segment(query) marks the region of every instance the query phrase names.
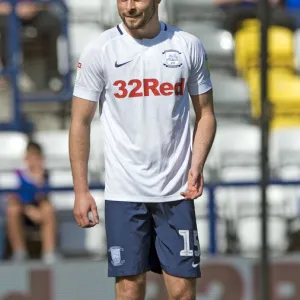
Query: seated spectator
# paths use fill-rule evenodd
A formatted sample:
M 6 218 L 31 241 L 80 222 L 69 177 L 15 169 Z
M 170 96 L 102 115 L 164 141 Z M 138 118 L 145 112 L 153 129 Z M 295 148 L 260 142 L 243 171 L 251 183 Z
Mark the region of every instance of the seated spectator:
M 8 197 L 7 208 L 7 224 L 8 238 L 13 252 L 12 259 L 16 261 L 21 261 L 27 259 L 27 251 L 25 248 L 25 239 L 23 230 L 28 226 L 39 226 L 41 233 L 43 252 L 43 259 L 45 263 L 51 263 L 55 261 L 56 257 L 55 253 L 56 235 L 56 224 L 54 210 L 48 198 L 47 193 L 43 192 L 43 187 L 47 186 L 47 174 L 44 167 L 44 159 L 41 147 L 37 143 L 30 141 L 27 146 L 25 158 L 25 164 L 24 169 L 16 170 L 20 186 L 19 185 L 20 192 L 16 194 L 12 194 Z
M 219 6 L 225 13 L 224 28 L 229 31 L 233 34 L 240 28 L 242 21 L 246 19 L 259 18 L 259 11 L 258 7 L 259 0 L 212 0 L 215 4 Z M 296 29 L 296 25 L 292 17 L 283 9 L 284 5 L 284 0 L 269 0 L 271 8 L 270 20 L 270 24 L 285 27 L 290 29 L 294 31 Z
M 52 86 L 60 80 L 60 75 L 58 71 L 57 44 L 57 40 L 61 31 L 61 23 L 58 17 L 50 11 L 48 5 L 34 2 L 33 0 L 19 0 L 16 9 L 17 15 L 21 21 L 21 25 L 23 28 L 29 26 L 33 27 L 36 31 L 38 37 L 41 38 L 44 53 L 44 58 L 46 59 L 47 69 L 47 79 L 50 89 L 56 89 Z M 5 0 L 0 0 L 0 33 L 1 37 L 0 56 L 3 66 L 7 66 L 6 48 L 7 36 L 8 16 L 11 11 L 11 5 Z

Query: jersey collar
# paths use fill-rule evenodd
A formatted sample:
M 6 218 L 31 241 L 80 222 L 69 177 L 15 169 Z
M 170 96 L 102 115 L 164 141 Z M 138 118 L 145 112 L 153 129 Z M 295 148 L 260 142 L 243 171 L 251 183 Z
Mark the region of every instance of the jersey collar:
M 135 40 L 139 42 L 144 41 L 154 41 L 159 39 L 163 33 L 168 31 L 168 26 L 164 22 L 160 22 L 161 26 L 161 29 L 159 34 L 155 37 L 151 39 L 137 39 L 131 36 L 126 30 L 124 26 L 124 23 L 119 23 L 121 24 L 117 25 L 117 30 L 119 31 L 120 35 L 128 36 Z

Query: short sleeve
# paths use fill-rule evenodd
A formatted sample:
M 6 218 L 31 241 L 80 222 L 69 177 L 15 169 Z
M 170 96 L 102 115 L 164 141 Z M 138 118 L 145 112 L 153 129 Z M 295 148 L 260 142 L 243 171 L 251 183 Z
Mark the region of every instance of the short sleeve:
M 212 89 L 212 85 L 211 81 L 207 55 L 204 48 L 198 39 L 194 41 L 190 51 L 191 59 L 191 74 L 188 83 L 188 87 L 190 95 L 199 95 L 204 93 Z
M 98 101 L 105 85 L 103 73 L 103 67 L 101 57 L 101 50 L 95 47 L 87 46 L 84 50 L 80 57 L 77 68 L 77 72 L 74 89 L 73 95 L 77 97 L 91 101 Z

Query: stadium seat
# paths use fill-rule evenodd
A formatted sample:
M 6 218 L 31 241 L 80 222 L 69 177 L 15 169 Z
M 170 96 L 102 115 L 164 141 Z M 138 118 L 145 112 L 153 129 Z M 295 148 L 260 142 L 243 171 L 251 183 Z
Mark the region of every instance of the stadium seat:
M 90 42 L 96 39 L 97 39 L 104 30 L 99 24 L 89 23 L 71 23 L 69 27 L 70 34 L 71 52 L 72 61 L 74 71 L 77 67 L 77 63 L 82 52 L 85 46 Z
M 199 242 L 201 250 L 201 254 L 204 253 L 208 253 L 209 251 L 209 224 L 207 216 L 206 218 L 197 219 L 197 226 Z
M 267 189 L 267 197 L 269 208 L 269 214 L 273 216 L 278 216 L 284 218 L 288 218 L 288 212 L 289 202 L 287 198 L 286 197 L 284 187 L 279 185 L 269 185 Z M 260 201 L 259 204 L 260 206 Z
M 293 73 L 288 74 L 278 70 L 275 75 L 276 70 L 272 70 L 270 73 L 270 100 L 273 106 L 273 112 L 275 116 L 284 116 L 288 117 L 289 115 L 294 116 L 291 118 L 299 118 L 296 126 L 300 126 L 300 88 L 299 90 L 300 82 L 300 76 L 298 76 Z
M 219 220 L 226 220 L 228 237 L 230 242 L 229 247 L 234 251 L 238 250 L 235 237 L 237 231 L 238 237 L 242 234 L 246 235 L 245 237 L 241 237 L 238 239 L 249 239 L 252 237 L 244 232 L 239 226 L 251 227 L 251 224 L 254 223 L 254 226 L 258 226 L 258 217 L 261 211 L 261 193 L 259 187 L 218 187 L 215 192 L 215 199 L 218 211 Z M 287 201 L 284 188 L 277 186 L 270 186 L 267 190 L 267 196 L 269 208 L 269 215 L 284 226 L 286 226 L 287 220 L 290 216 L 290 212 L 294 209 L 295 205 L 293 206 Z M 241 245 L 243 251 L 247 250 L 248 244 L 244 246 Z M 249 250 L 250 254 L 255 250 Z M 295 218 L 295 212 L 293 216 Z
M 95 200 L 100 218 L 102 223 L 91 229 L 87 230 L 83 230 L 79 228 L 74 220 L 72 213 L 74 205 L 75 196 L 73 191 L 55 192 L 50 193 L 51 201 L 53 205 L 58 212 L 58 216 L 63 216 L 59 218 L 60 234 L 59 243 L 60 251 L 65 255 L 89 255 L 104 256 L 106 249 L 104 223 L 104 195 L 103 191 L 98 191 L 92 190 L 91 193 Z M 73 182 L 71 171 L 57 171 L 55 170 L 50 173 L 49 182 L 52 187 L 65 187 L 63 186 L 73 187 Z M 68 217 L 64 217 L 64 215 L 68 215 Z
M 226 213 L 226 217 L 234 221 L 238 219 L 239 215 L 245 211 L 248 215 L 257 215 L 258 209 L 257 204 L 260 198 L 260 193 L 259 188 L 255 187 L 251 187 L 247 186 L 248 187 L 226 187 L 218 188 L 216 195 L 216 200 L 218 204 L 226 208 L 227 209 L 223 211 Z
M 0 132 L 0 162 L 1 160 L 0 166 L 0 170 L 5 170 L 7 171 L 18 168 L 22 165 L 26 147 L 27 143 L 27 137 L 25 134 L 16 132 Z
M 281 186 L 282 193 L 286 204 L 285 207 L 285 214 L 287 219 L 292 220 L 299 219 L 300 213 L 300 196 L 299 187 L 297 186 L 283 186 L 282 188 Z M 279 179 L 284 180 L 284 177 Z M 299 176 L 298 179 L 296 180 L 299 180 Z
M 300 91 L 299 87 L 300 85 L 300 76 L 297 76 L 287 69 L 281 68 L 275 68 L 269 70 L 269 97 L 270 101 L 273 106 L 273 113 L 274 117 L 288 117 L 289 115 L 293 116 L 294 114 L 293 120 L 298 121 L 296 125 L 300 124 L 299 120 L 300 108 Z M 248 71 L 247 80 L 250 89 L 251 99 L 251 104 L 252 116 L 257 120 L 260 116 L 261 111 L 260 92 L 260 69 L 252 69 Z
M 159 6 L 159 12 L 160 20 L 166 23 L 170 24 L 174 24 L 174 13 L 172 7 L 172 3 L 171 5 L 172 0 L 165 0 L 161 2 Z
M 39 131 L 35 134 L 35 138 L 41 145 L 45 154 L 46 164 L 47 169 L 70 169 L 69 154 L 69 145 L 68 147 L 69 131 L 67 130 L 58 130 L 56 131 Z
M 248 187 L 250 188 L 235 189 L 231 188 L 230 196 L 234 207 L 235 203 L 235 226 L 237 233 L 238 239 L 240 242 L 241 251 L 244 252 L 254 253 L 258 251 L 260 238 L 255 238 L 251 241 L 245 241 L 252 239 L 252 234 L 260 235 L 260 224 L 259 216 L 261 215 L 261 190 L 257 187 Z M 271 248 L 277 251 L 281 251 L 285 248 L 286 242 L 283 241 L 280 247 L 280 241 L 284 240 L 286 235 L 287 218 L 288 218 L 287 204 L 282 189 L 276 186 L 270 186 L 267 190 L 267 196 L 269 211 L 268 209 L 269 219 L 269 227 Z M 245 233 L 250 229 L 248 237 L 244 237 Z M 280 236 L 276 237 L 276 231 L 274 232 L 278 227 L 278 235 Z
M 116 2 L 112 1 L 103 1 L 101 9 L 101 24 L 104 25 L 105 28 L 110 28 L 117 25 L 117 24 L 121 22 L 121 20 L 119 16 L 116 4 Z
M 106 238 L 106 234 L 105 230 L 104 223 L 101 222 L 100 224 L 88 231 L 85 241 L 85 247 L 89 253 L 93 253 L 92 254 L 97 256 L 100 258 L 104 258 L 104 255 L 105 257 L 107 253 Z
M 261 191 L 259 187 L 248 187 L 246 188 L 231 188 L 231 195 L 235 202 L 236 207 L 237 219 L 248 217 L 259 216 L 261 212 Z M 284 191 L 282 187 L 274 186 L 269 186 L 267 189 L 267 197 L 269 212 L 270 215 L 274 217 L 279 217 L 283 219 L 287 219 L 287 202 L 285 196 Z
M 207 189 L 204 189 L 202 196 L 194 201 L 195 205 L 195 209 L 196 217 L 206 217 L 208 214 L 208 205 L 209 197 Z
M 74 201 L 75 197 L 74 192 L 51 192 L 49 197 L 52 204 L 56 211 L 63 211 L 67 210 L 71 211 L 73 209 L 74 205 Z
M 233 209 L 232 204 L 230 200 L 230 193 L 227 187 L 217 187 L 215 190 L 215 201 L 217 209 L 218 216 L 221 218 L 232 220 L 233 218 Z
M 260 64 L 260 26 L 258 22 L 256 27 L 252 22 L 251 26 L 245 27 L 237 31 L 235 38 L 235 58 L 237 70 L 239 71 L 245 76 L 250 68 L 257 68 Z M 269 32 L 269 62 L 271 67 L 285 67 L 294 70 L 294 41 L 293 32 L 287 28 L 276 26 L 271 26 Z
M 233 57 L 234 42 L 231 33 L 217 27 L 216 27 L 215 23 L 209 22 L 196 22 L 186 21 L 184 22 L 180 22 L 178 25 L 179 28 L 198 37 L 204 46 L 208 56 L 209 63 L 212 68 L 228 67 L 230 68 L 234 66 L 234 55 Z
M 17 188 L 19 184 L 19 180 L 18 177 L 15 172 L 0 172 L 0 190 L 1 188 L 6 189 L 12 189 Z
M 216 191 L 216 202 L 218 206 L 224 209 L 220 211 L 224 213 L 224 218 L 229 219 L 236 220 L 240 218 L 252 216 L 259 216 L 261 209 L 261 194 L 260 190 L 258 186 L 242 186 L 236 187 L 233 186 L 229 187 L 219 187 Z M 267 189 L 267 196 L 269 208 L 270 215 L 274 216 L 278 216 L 284 218 L 288 218 L 288 205 L 285 193 L 284 192 L 284 188 L 277 186 L 269 186 Z M 250 177 L 248 181 L 252 181 Z M 236 180 L 237 183 L 239 180 Z
M 273 166 L 273 171 L 277 178 L 284 181 L 299 181 L 300 177 L 300 127 L 293 127 L 295 128 L 278 129 L 273 131 L 271 135 L 270 144 L 271 148 L 270 159 Z M 293 219 L 298 218 L 300 214 L 300 196 L 299 189 L 298 185 L 291 185 L 282 187 L 287 204 L 288 208 L 288 218 Z
M 250 103 L 250 96 L 249 89 L 246 83 L 243 79 L 233 76 L 226 72 L 218 70 L 211 70 L 211 78 L 213 83 L 214 93 L 214 99 L 215 111 L 217 115 L 243 115 L 249 117 L 251 116 Z M 226 90 L 226 93 L 223 92 Z
M 243 20 L 240 25 L 240 29 L 257 30 L 260 26 L 260 22 L 259 20 L 254 18 L 252 19 L 248 19 L 250 18 Z
M 69 187 L 73 189 L 71 191 L 53 192 L 51 194 L 51 200 L 55 207 L 59 210 L 64 210 L 73 209 L 74 201 L 73 183 L 73 179 L 71 171 L 66 170 L 60 171 L 62 170 L 52 170 L 49 175 L 49 182 L 50 186 L 55 187 Z M 104 191 L 100 190 L 91 190 L 91 193 L 94 198 L 98 208 L 98 210 L 102 212 L 104 209 Z
M 282 129 L 278 129 L 271 132 L 270 143 L 270 160 L 272 165 L 275 169 L 278 174 L 283 167 L 294 166 L 300 166 L 300 127 L 296 127 L 294 128 Z
M 245 124 L 239 124 L 239 126 L 234 125 L 224 126 L 219 128 L 216 137 L 214 146 L 217 150 L 216 157 L 216 162 L 218 170 L 226 167 L 241 166 L 257 166 L 259 162 L 260 142 L 260 130 L 257 126 L 253 125 Z
M 173 4 L 173 8 L 169 6 L 169 9 L 173 9 L 176 22 L 183 20 L 211 20 L 213 19 L 217 21 L 220 20 L 221 13 L 217 6 L 213 4 L 212 0 L 188 0 L 184 1 L 178 0 L 169 0 L 170 4 Z
M 204 189 L 202 196 L 194 201 L 195 205 L 195 211 L 197 219 L 205 219 L 209 217 L 209 193 L 207 189 Z M 226 201 L 222 202 L 223 201 L 217 201 L 219 200 L 217 196 L 215 198 L 216 213 L 220 219 L 226 219 L 230 216 L 225 212 L 227 212 L 228 206 L 228 200 L 226 197 Z M 216 196 L 219 188 L 218 188 L 215 193 Z
M 258 190 L 256 187 L 251 187 L 247 186 L 243 187 L 221 187 L 217 189 L 216 194 L 216 200 L 223 209 L 223 211 L 228 219 L 237 218 L 238 208 L 238 204 L 244 201 L 252 202 L 259 197 Z M 260 171 L 258 166 L 233 166 L 231 167 L 226 167 L 221 169 L 218 174 L 220 182 L 257 182 L 260 177 Z
M 198 218 L 197 221 L 197 227 L 201 253 L 207 253 L 209 252 L 210 242 L 210 235 L 209 222 L 208 217 L 206 218 Z M 217 247 L 218 253 L 225 253 L 227 249 L 226 229 L 226 225 L 224 221 L 222 220 L 217 220 Z
M 242 122 L 237 115 L 237 118 L 231 117 L 225 117 L 225 115 L 219 117 L 217 114 L 217 121 L 218 127 L 216 137 L 213 144 L 210 152 L 206 162 L 205 164 L 206 172 L 209 173 L 209 179 L 211 180 L 218 181 L 219 179 L 218 173 L 220 160 L 219 161 L 220 154 L 220 150 L 222 146 L 222 145 L 219 144 L 218 139 L 219 141 L 220 130 L 222 130 L 222 128 L 227 128 L 243 126 L 247 126 L 249 124 L 244 121 Z M 207 181 L 205 176 L 204 178 L 206 182 Z M 206 175 L 206 173 L 203 174 Z
M 59 192 L 51 192 L 50 195 L 50 199 L 53 205 L 56 210 L 73 210 L 75 196 L 73 190 L 69 191 Z M 58 171 L 54 170 L 52 170 L 49 175 L 49 183 L 51 187 L 73 187 L 73 182 L 72 175 L 71 171 L 67 170 L 63 171 L 59 170 Z
M 300 4 L 298 0 L 287 0 L 286 3 L 287 8 L 290 10 L 294 10 L 298 11 L 296 10 L 300 9 Z
M 53 186 L 73 186 L 73 179 L 71 170 L 51 170 L 51 171 L 49 174 L 49 184 Z
M 297 114 L 293 115 L 276 115 L 271 119 L 270 126 L 271 130 L 274 130 L 284 128 L 292 128 L 296 126 L 300 126 L 300 120 L 298 112 Z
M 255 165 L 256 166 L 239 166 L 225 167 L 220 170 L 218 174 L 221 181 L 224 182 L 239 182 L 246 181 L 255 182 L 260 180 L 260 167 Z
M 300 180 L 300 164 L 296 165 L 295 163 L 295 165 L 291 165 L 283 166 L 277 169 L 276 172 L 278 177 L 283 180 L 297 181 Z
M 77 226 L 76 222 L 70 220 L 60 223 L 60 231 L 59 248 L 62 253 L 67 256 L 74 256 L 91 255 L 103 258 L 106 253 L 106 239 L 104 226 L 103 222 L 93 228 L 86 230 L 81 229 Z
M 195 205 L 195 209 L 200 246 L 203 253 L 208 253 L 209 249 L 209 197 L 208 190 L 204 189 L 202 196 L 194 201 Z M 218 253 L 223 253 L 227 250 L 226 231 L 226 225 L 225 222 L 227 221 L 218 214 L 219 210 L 218 204 L 216 202 L 216 212 L 218 216 L 217 225 Z
M 256 217 L 250 217 L 239 220 L 237 228 L 237 232 L 241 254 L 247 257 L 257 257 L 261 249 L 261 220 Z M 285 221 L 280 218 L 270 217 L 268 221 L 268 235 L 269 237 L 268 241 L 270 249 L 272 254 L 283 254 L 287 247 L 287 241 L 286 237 L 287 229 Z
M 105 6 L 106 2 L 107 1 L 101 0 L 89 0 L 88 5 L 87 4 L 87 3 L 81 0 L 67 0 L 66 3 L 70 11 L 71 17 L 72 22 L 100 22 L 101 20 L 102 14 L 101 14 L 103 6 Z

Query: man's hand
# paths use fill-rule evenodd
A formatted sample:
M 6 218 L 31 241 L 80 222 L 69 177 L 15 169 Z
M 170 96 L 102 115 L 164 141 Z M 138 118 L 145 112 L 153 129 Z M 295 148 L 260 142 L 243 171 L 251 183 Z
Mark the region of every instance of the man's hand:
M 189 200 L 193 200 L 201 196 L 203 192 L 204 182 L 204 180 L 202 172 L 198 172 L 200 171 L 190 169 L 188 176 L 188 188 L 187 192 L 182 192 L 181 195 L 182 196 L 186 199 Z
M 78 195 L 75 195 L 74 214 L 76 221 L 78 225 L 79 226 L 83 228 L 89 228 L 93 227 L 99 223 L 99 218 L 97 210 L 97 207 L 94 199 L 88 191 L 87 193 Z M 93 217 L 93 220 L 89 220 L 88 213 L 91 212 Z

